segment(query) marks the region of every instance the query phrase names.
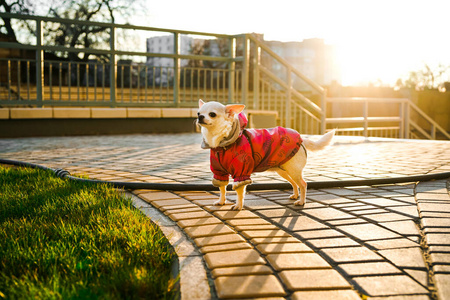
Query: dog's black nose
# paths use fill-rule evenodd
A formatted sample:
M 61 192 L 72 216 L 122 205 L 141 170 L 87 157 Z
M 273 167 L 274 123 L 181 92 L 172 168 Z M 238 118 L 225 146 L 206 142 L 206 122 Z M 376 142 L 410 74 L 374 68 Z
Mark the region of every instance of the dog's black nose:
M 203 115 L 199 115 L 198 117 L 198 121 L 201 123 L 203 123 L 205 116 Z

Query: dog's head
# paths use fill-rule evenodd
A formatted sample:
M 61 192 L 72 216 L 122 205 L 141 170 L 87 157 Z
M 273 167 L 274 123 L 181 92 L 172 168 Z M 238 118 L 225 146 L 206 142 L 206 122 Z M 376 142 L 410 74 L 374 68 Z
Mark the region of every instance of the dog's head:
M 197 123 L 204 128 L 214 132 L 215 128 L 219 128 L 232 124 L 235 118 L 240 113 L 245 109 L 245 105 L 236 104 L 232 105 L 223 105 L 220 103 L 212 101 L 205 103 L 200 98 L 199 103 L 199 109 L 197 115 Z

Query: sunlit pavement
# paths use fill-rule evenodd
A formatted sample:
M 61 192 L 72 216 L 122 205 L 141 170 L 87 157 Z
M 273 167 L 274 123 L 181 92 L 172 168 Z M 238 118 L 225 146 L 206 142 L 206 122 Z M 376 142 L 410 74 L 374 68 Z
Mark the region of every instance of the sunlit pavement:
M 386 299 L 393 295 L 397 299 L 450 299 L 450 207 L 449 186 L 447 180 L 437 181 L 341 188 L 309 189 L 305 207 L 293 206 L 289 196 L 291 191 L 267 191 L 249 192 L 246 197 L 245 210 L 238 212 L 230 211 L 230 204 L 222 207 L 211 206 L 217 198 L 217 193 L 202 192 L 134 191 L 144 202 L 139 205 L 142 209 L 162 212 L 172 220 L 162 221 L 163 232 L 170 226 L 176 234 L 169 237 L 177 249 L 181 265 L 194 264 L 207 267 L 204 273 L 189 278 L 188 273 L 181 277 L 182 298 L 261 298 L 274 297 L 296 299 L 360 299 L 363 295 L 374 299 Z M 100 180 L 170 183 L 209 183 L 212 176 L 209 170 L 209 152 L 200 148 L 200 134 L 178 134 L 174 135 L 144 135 L 0 139 L 0 158 L 31 162 L 55 168 L 63 168 L 74 174 L 82 174 Z M 335 145 L 322 152 L 308 154 L 308 163 L 304 173 L 307 181 L 320 181 L 383 178 L 450 172 L 450 142 L 392 140 L 337 137 Z M 256 183 L 283 182 L 275 173 L 264 173 L 251 176 Z M 229 192 L 229 199 L 234 200 L 234 194 Z

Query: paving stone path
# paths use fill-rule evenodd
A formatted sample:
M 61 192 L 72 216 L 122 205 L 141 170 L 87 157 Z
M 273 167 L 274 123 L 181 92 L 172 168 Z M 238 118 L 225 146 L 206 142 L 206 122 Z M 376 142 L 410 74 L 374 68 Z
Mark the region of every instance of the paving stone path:
M 193 263 L 205 267 L 206 287 L 188 276 L 182 278 L 181 286 L 195 283 L 189 295 L 199 298 L 350 299 L 450 299 L 450 189 L 448 179 L 426 182 L 309 190 L 305 207 L 293 206 L 289 199 L 290 191 L 261 191 L 247 193 L 244 211 L 230 211 L 230 204 L 220 207 L 211 205 L 219 197 L 217 192 L 182 192 L 135 190 L 134 194 L 144 201 L 139 207 L 162 213 L 173 221 L 164 221 L 176 229 L 169 237 L 180 254 L 180 264 Z M 68 170 L 73 174 L 86 174 L 90 177 L 103 180 L 178 183 L 210 183 L 208 152 L 199 148 L 200 136 L 196 134 L 174 135 L 141 135 L 121 136 L 0 139 L 0 158 L 20 160 Z M 304 177 L 309 181 L 382 178 L 446 172 L 450 171 L 450 142 L 440 142 L 346 138 L 337 136 L 335 145 L 324 151 L 310 154 Z M 275 174 L 263 173 L 253 176 L 254 181 L 259 183 L 283 181 Z M 234 193 L 229 193 L 229 200 L 235 199 Z

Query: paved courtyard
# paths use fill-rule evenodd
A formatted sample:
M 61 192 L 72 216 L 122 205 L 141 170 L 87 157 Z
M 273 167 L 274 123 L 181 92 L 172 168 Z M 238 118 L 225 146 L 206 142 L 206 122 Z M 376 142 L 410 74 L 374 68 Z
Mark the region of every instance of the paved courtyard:
M 137 190 L 133 192 L 139 199 L 134 202 L 148 215 L 153 216 L 176 248 L 181 265 L 197 265 L 199 272 L 190 275 L 181 273 L 181 292 L 193 298 L 349 299 L 450 299 L 450 200 L 448 179 L 435 181 L 339 188 L 309 189 L 305 207 L 293 206 L 289 196 L 291 192 L 278 190 L 249 192 L 246 197 L 245 209 L 239 212 L 231 211 L 229 204 L 219 208 L 211 204 L 219 197 L 217 192 L 188 191 L 184 192 Z M 0 139 L 0 158 L 19 160 L 67 170 L 74 174 L 84 174 L 100 180 L 169 183 L 209 183 L 212 175 L 209 170 L 209 152 L 200 148 L 201 134 L 178 134 L 174 135 L 144 135 Z M 450 142 L 371 139 L 337 137 L 334 145 L 325 151 L 308 154 L 308 163 L 304 173 L 307 181 L 321 181 L 383 178 L 450 172 Z M 279 182 L 283 181 L 273 172 L 253 175 L 254 183 Z M 229 200 L 235 199 L 234 193 L 229 193 Z

